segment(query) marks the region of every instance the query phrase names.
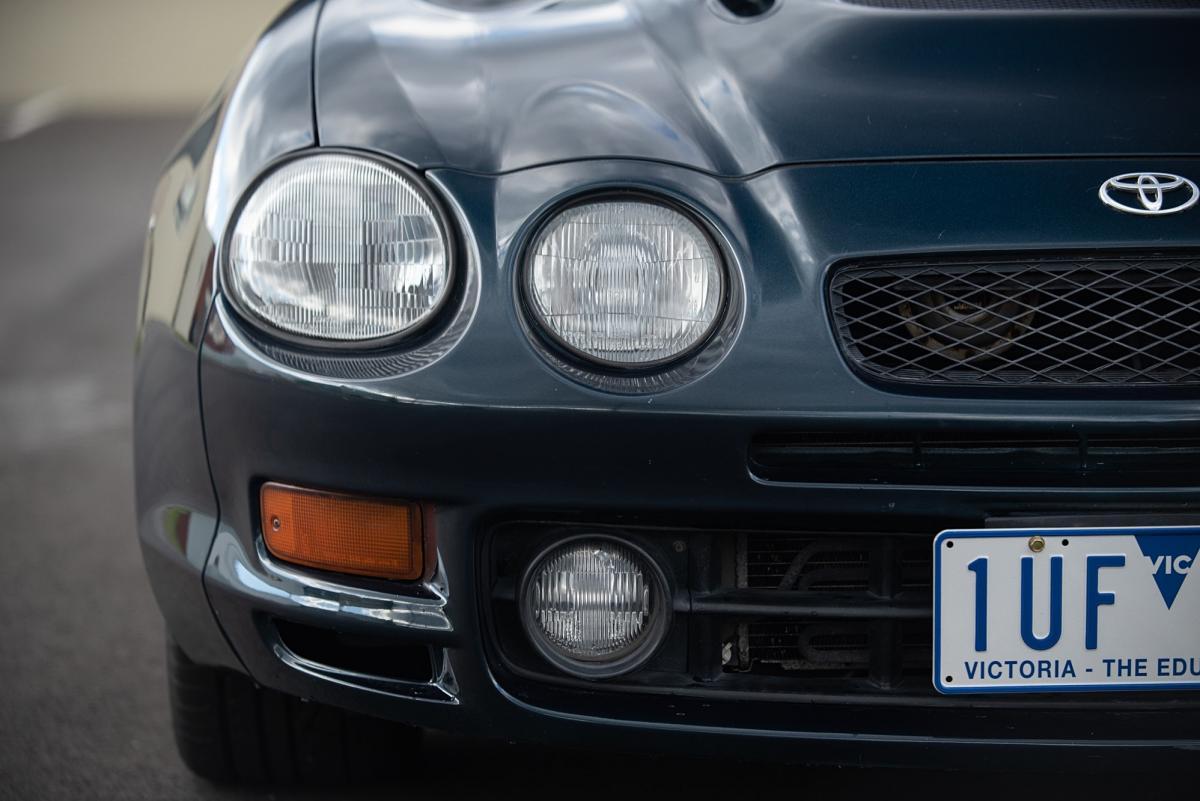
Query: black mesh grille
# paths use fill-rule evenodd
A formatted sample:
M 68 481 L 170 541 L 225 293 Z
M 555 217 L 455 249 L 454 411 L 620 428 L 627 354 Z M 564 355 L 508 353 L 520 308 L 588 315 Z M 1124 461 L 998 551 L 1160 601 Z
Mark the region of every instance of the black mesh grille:
M 1096 259 L 1057 257 L 1034 260 L 1002 260 L 862 265 L 836 271 L 829 288 L 837 338 L 850 361 L 866 372 L 890 381 L 945 385 L 1020 386 L 1167 386 L 1200 384 L 1200 257 L 1155 256 Z

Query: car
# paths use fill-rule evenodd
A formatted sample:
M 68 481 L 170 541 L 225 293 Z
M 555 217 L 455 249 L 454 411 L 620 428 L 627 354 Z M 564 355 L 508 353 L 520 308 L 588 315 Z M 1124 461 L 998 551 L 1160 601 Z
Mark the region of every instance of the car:
M 139 544 L 168 635 L 172 717 L 183 760 L 210 779 L 249 780 L 346 771 L 363 728 L 385 727 L 385 760 L 418 771 L 420 729 L 594 748 L 852 765 L 1186 766 L 1200 745 L 1200 579 L 1187 581 L 1200 545 L 1200 111 L 1194 77 L 1200 15 L 1192 3 L 944 0 L 534 0 L 492 3 L 406 0 L 299 0 L 269 26 L 169 159 L 153 199 L 137 319 L 134 437 Z

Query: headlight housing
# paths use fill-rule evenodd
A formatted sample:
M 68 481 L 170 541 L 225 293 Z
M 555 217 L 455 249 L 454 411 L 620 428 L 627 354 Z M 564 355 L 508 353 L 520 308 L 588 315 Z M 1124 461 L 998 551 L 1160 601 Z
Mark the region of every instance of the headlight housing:
M 323 346 L 378 345 L 404 337 L 429 322 L 447 300 L 452 286 L 452 253 L 445 220 L 435 200 L 414 176 L 394 165 L 370 157 L 342 152 L 315 152 L 286 161 L 264 176 L 245 199 L 231 226 L 227 242 L 225 282 L 235 305 L 256 323 L 277 334 Z
M 541 330 L 555 343 L 580 359 L 608 368 L 654 368 L 680 359 L 702 346 L 719 321 L 725 304 L 727 276 L 718 248 L 707 232 L 690 216 L 664 203 L 637 197 L 611 197 L 573 204 L 551 216 L 537 232 L 526 254 L 523 276 L 525 304 Z
M 610 537 L 582 536 L 558 542 L 534 560 L 524 575 L 519 602 L 522 621 L 530 641 L 543 657 L 565 672 L 585 678 L 605 678 L 627 672 L 646 662 L 665 637 L 672 608 L 664 576 L 656 562 L 635 546 Z

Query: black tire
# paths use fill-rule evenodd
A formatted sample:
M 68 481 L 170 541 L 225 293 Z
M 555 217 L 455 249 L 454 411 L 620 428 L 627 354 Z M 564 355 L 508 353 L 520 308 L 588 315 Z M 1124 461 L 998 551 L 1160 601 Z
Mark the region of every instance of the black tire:
M 419 745 L 419 730 L 306 701 L 255 685 L 246 675 L 193 663 L 174 642 L 168 642 L 169 697 L 176 745 L 185 764 L 196 774 L 220 783 L 338 783 L 380 779 L 399 771 L 404 754 L 414 755 Z

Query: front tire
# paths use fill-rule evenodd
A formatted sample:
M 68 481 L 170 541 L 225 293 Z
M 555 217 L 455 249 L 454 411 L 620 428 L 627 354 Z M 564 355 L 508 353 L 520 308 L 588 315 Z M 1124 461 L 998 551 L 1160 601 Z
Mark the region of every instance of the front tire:
M 372 779 L 394 771 L 404 755 L 415 755 L 420 733 L 416 729 L 306 701 L 255 685 L 248 677 L 236 672 L 196 664 L 173 642 L 168 642 L 169 695 L 175 740 L 182 759 L 191 771 L 212 781 L 224 783 L 331 783 Z

